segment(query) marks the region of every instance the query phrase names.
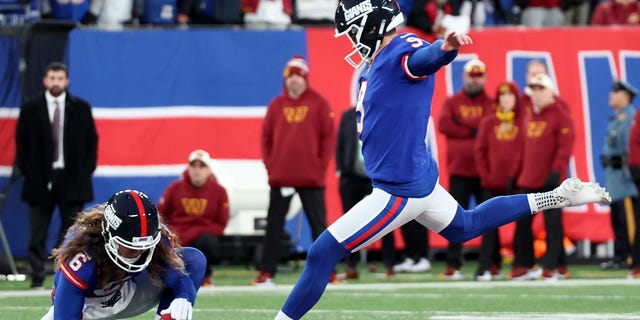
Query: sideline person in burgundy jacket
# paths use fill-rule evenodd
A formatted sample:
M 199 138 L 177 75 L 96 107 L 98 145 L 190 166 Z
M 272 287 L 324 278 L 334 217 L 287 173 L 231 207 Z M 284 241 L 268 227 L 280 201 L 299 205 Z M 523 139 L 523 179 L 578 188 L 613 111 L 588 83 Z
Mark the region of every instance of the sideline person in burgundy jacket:
M 447 137 L 447 167 L 449 171 L 449 192 L 465 209 L 469 209 L 470 199 L 473 194 L 477 204 L 482 196 L 482 190 L 473 155 L 473 147 L 481 120 L 493 107 L 493 100 L 486 93 L 484 87 L 487 77 L 486 73 L 487 69 L 482 61 L 475 59 L 466 63 L 463 68 L 462 79 L 464 86 L 459 92 L 448 98 L 444 102 L 438 118 L 438 130 Z M 462 243 L 449 243 L 447 250 L 447 268 L 439 277 L 443 279 L 456 280 L 463 279 L 460 270 L 462 264 Z
M 289 208 L 294 192 L 299 194 L 305 214 L 308 218 L 314 241 L 326 227 L 325 190 L 325 177 L 328 165 L 335 149 L 335 138 L 333 113 L 326 100 L 308 85 L 309 68 L 306 61 L 300 56 L 295 56 L 286 63 L 284 70 L 284 89 L 282 94 L 276 97 L 269 103 L 262 130 L 262 149 L 263 161 L 267 170 L 270 188 L 269 204 L 262 259 L 258 267 L 260 272 L 256 279 L 251 282 L 255 285 L 270 285 L 275 274 L 282 247 L 281 242 L 286 214 Z
M 199 149 L 193 151 L 189 156 L 189 166 L 183 173 L 182 178 L 174 181 L 168 186 L 157 205 L 159 211 L 173 231 L 177 234 L 182 245 L 196 248 L 203 252 L 207 260 L 207 268 L 202 286 L 212 285 L 211 277 L 212 271 L 211 266 L 219 255 L 219 239 L 227 225 L 229 218 L 229 206 L 227 193 L 224 187 L 218 183 L 211 170 L 211 157 L 206 151 Z
M 559 102 L 555 100 L 553 90 L 554 86 L 549 76 L 542 74 L 537 74 L 527 83 L 531 93 L 532 105 L 524 106 L 525 110 L 523 127 L 526 131 L 522 161 L 522 168 L 517 180 L 517 186 L 521 193 L 549 191 L 558 186 L 567 176 L 567 171 L 574 144 L 575 138 L 573 123 L 570 115 Z M 514 258 L 513 267 L 510 277 L 515 280 L 537 279 L 541 276 L 546 279 L 552 280 L 569 276 L 563 242 L 564 234 L 560 209 L 551 209 L 544 212 L 547 248 L 543 262 L 544 270 L 541 274 L 538 268 L 534 268 L 535 262 L 533 247 L 533 237 L 531 229 L 532 217 L 523 218 L 517 221 L 514 242 Z
M 522 126 L 521 115 L 522 109 L 518 106 L 519 96 L 519 90 L 517 84 L 510 82 L 504 82 L 498 85 L 496 96 L 496 112 L 483 118 L 479 126 L 474 152 L 477 170 L 480 176 L 481 184 L 483 188 L 483 197 L 480 202 L 496 196 L 509 194 L 513 191 L 514 177 L 517 177 L 520 166 L 525 131 Z M 500 240 L 498 230 L 494 229 L 483 235 L 480 251 L 478 268 L 476 272 L 475 279 L 479 281 L 486 281 L 497 280 L 500 276 L 500 271 L 502 258 L 500 254 Z
M 459 92 L 444 101 L 438 120 L 438 130 L 446 136 L 447 152 L 447 164 L 449 172 L 449 192 L 465 209 L 469 209 L 470 201 L 472 194 L 478 204 L 482 196 L 482 189 L 474 158 L 474 146 L 478 127 L 482 118 L 493 110 L 494 100 L 485 93 L 486 73 L 486 66 L 482 61 L 475 59 L 466 63 L 463 68 L 463 89 Z M 446 258 L 447 268 L 440 278 L 459 281 L 462 277 L 460 270 L 462 263 L 462 243 L 449 243 Z

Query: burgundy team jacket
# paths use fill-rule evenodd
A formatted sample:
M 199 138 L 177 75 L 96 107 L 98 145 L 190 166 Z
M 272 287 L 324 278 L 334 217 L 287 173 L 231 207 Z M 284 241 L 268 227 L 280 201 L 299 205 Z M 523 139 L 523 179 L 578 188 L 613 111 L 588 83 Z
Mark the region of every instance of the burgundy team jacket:
M 523 122 L 523 127 L 525 131 L 524 148 L 522 156 L 521 172 L 517 182 L 518 187 L 535 190 L 542 188 L 547 177 L 553 171 L 560 173 L 560 182 L 567 177 L 567 170 L 575 140 L 575 133 L 572 120 L 569 113 L 556 101 L 543 109 L 538 113 L 533 112 L 530 106 L 526 107 Z
M 261 141 L 263 160 L 268 172 L 270 187 L 323 187 L 325 183 L 325 174 L 330 160 L 335 149 L 334 115 L 327 102 L 321 95 L 311 88 L 307 88 L 303 94 L 297 99 L 292 99 L 285 93 L 278 96 L 269 103 L 266 116 L 264 120 Z
M 474 145 L 477 132 L 481 120 L 486 114 L 495 112 L 492 99 L 484 92 L 471 99 L 464 91 L 460 92 L 446 99 L 442 106 L 438 120 L 438 130 L 446 136 L 447 150 L 447 164 L 450 175 L 465 177 L 478 177 L 474 157 Z
M 510 130 L 500 130 L 501 122 L 495 115 L 487 115 L 480 123 L 474 149 L 474 153 L 477 170 L 481 180 L 482 187 L 489 190 L 499 193 L 505 193 L 508 179 L 512 177 L 517 177 L 519 172 L 522 155 L 524 138 L 525 133 L 523 129 L 521 119 L 517 117 L 513 120 Z

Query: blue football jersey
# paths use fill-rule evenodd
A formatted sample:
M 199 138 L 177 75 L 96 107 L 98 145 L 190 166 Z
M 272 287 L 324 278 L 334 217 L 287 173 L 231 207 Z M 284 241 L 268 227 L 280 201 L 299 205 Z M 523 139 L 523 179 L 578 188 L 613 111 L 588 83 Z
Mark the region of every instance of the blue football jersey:
M 407 197 L 423 197 L 431 193 L 438 179 L 437 164 L 428 151 L 425 140 L 435 81 L 433 74 L 421 77 L 411 74 L 408 65 L 408 59 L 411 54 L 431 44 L 412 33 L 406 33 L 397 36 L 386 46 L 381 49 L 363 73 L 356 108 L 356 113 L 365 162 L 365 171 L 372 180 L 374 186 L 395 195 Z
M 133 280 L 134 274 L 127 274 L 123 279 L 117 279 L 102 288 L 97 286 L 96 269 L 96 262 L 91 253 L 82 252 L 64 261 L 54 276 L 54 290 L 52 295 L 55 312 L 55 319 L 77 318 L 84 318 L 91 319 L 112 317 L 126 308 L 135 291 L 135 286 Z
M 158 303 L 159 295 L 148 293 L 148 297 L 156 296 L 158 300 L 150 301 L 136 302 L 134 296 L 138 295 L 137 291 L 161 290 L 165 287 L 169 288 L 171 293 L 177 298 L 185 298 L 193 303 L 195 299 L 195 289 L 192 281 L 188 274 L 183 274 L 168 267 L 162 277 L 162 286 L 155 284 L 147 287 L 150 277 L 148 269 L 134 273 L 127 273 L 120 279 L 116 279 L 101 287 L 96 276 L 96 261 L 92 248 L 91 252 L 82 252 L 64 260 L 54 275 L 54 286 L 52 294 L 54 314 L 51 319 L 100 319 L 123 318 L 142 313 Z M 42 319 L 50 319 L 46 317 Z

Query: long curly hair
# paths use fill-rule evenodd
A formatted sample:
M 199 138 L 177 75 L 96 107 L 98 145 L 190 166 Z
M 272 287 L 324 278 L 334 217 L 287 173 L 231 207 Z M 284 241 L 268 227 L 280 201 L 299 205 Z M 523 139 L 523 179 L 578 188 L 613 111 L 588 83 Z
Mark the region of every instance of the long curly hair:
M 96 270 L 95 275 L 99 288 L 116 279 L 121 279 L 126 275 L 126 271 L 115 265 L 107 255 L 105 247 L 105 240 L 102 234 L 105 204 L 100 204 L 87 209 L 78 214 L 74 224 L 70 227 L 62 244 L 52 251 L 52 256 L 55 260 L 55 269 L 58 270 L 64 262 L 74 257 L 79 253 L 90 253 L 91 258 L 95 260 Z M 159 215 L 162 238 L 154 251 L 152 260 L 147 267 L 153 281 L 160 282 L 167 266 L 184 274 L 185 270 L 184 263 L 180 255 L 181 249 L 178 238 L 162 221 L 162 217 Z

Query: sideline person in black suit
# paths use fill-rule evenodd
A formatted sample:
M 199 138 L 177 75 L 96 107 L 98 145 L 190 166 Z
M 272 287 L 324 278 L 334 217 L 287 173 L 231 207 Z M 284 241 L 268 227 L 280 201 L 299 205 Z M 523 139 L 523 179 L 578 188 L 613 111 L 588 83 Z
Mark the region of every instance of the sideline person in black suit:
M 53 214 L 54 206 L 58 206 L 61 220 L 58 242 L 64 237 L 67 230 L 73 223 L 75 215 L 83 209 L 84 203 L 93 200 L 92 174 L 96 167 L 98 138 L 89 103 L 68 93 L 69 80 L 67 67 L 62 63 L 54 62 L 47 67 L 43 80 L 45 92 L 23 104 L 21 108 L 16 131 L 16 165 L 24 177 L 21 199 L 29 204 L 29 231 L 28 256 L 32 271 L 32 288 L 41 288 L 46 274 L 45 263 L 47 259 L 46 246 L 47 231 Z
M 344 111 L 342 115 L 338 132 L 336 154 L 336 168 L 339 179 L 339 191 L 344 212 L 346 212 L 366 196 L 372 192 L 372 185 L 370 180 L 364 171 L 364 161 L 361 150 L 361 145 L 358 136 L 357 128 L 356 111 L 355 106 Z M 358 279 L 359 275 L 356 268 L 358 262 L 360 258 L 360 252 L 350 254 L 345 257 L 345 262 L 347 266 L 343 279 Z M 393 260 L 390 265 L 393 266 Z

